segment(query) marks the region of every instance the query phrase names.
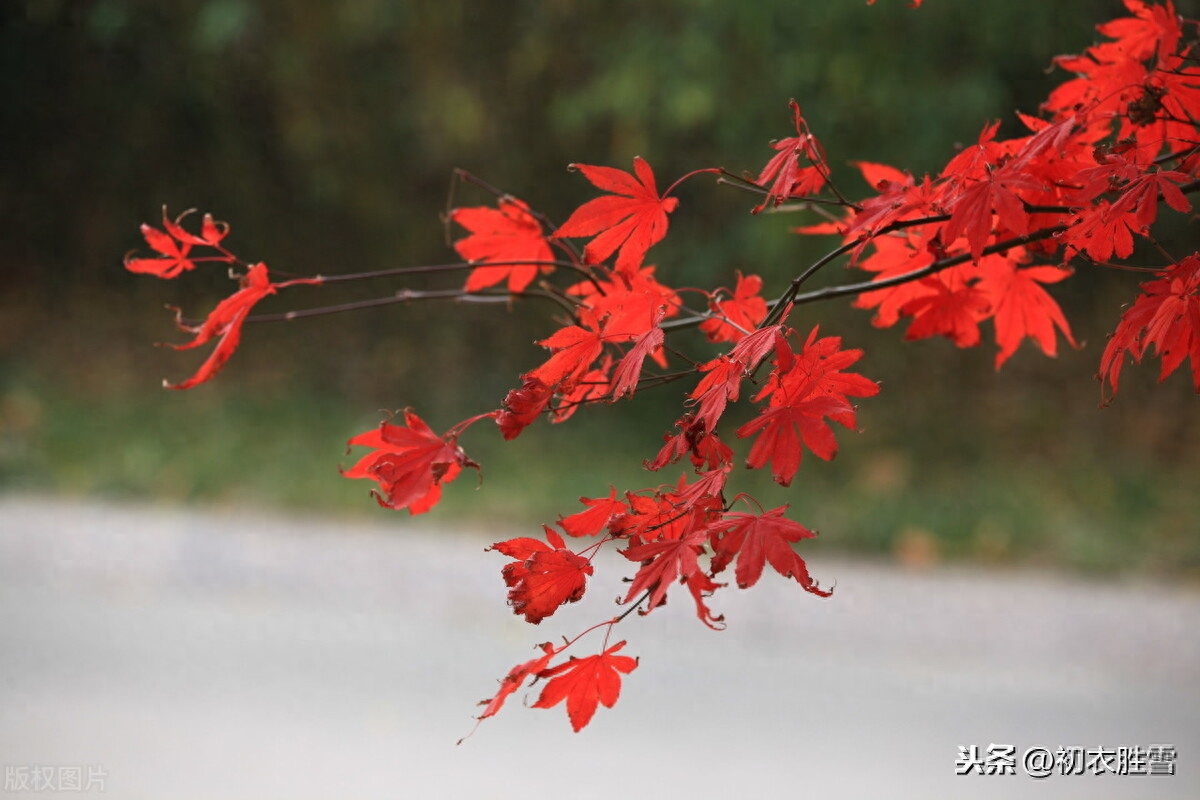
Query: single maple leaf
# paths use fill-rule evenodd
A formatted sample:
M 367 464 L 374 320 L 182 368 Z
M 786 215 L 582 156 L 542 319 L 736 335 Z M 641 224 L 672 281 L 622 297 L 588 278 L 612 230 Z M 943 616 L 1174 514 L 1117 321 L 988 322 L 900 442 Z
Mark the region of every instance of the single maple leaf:
M 514 439 L 544 411 L 548 405 L 553 393 L 552 389 L 542 381 L 534 377 L 527 377 L 521 388 L 510 390 L 505 396 L 502 409 L 495 418 L 505 440 Z
M 1121 208 L 1109 204 L 1107 200 L 1101 199 L 1094 204 L 1081 209 L 1071 217 L 1069 227 L 1057 237 L 1067 248 L 1086 253 L 1091 259 L 1102 263 L 1107 261 L 1115 254 L 1120 258 L 1127 258 L 1134 250 L 1133 227 L 1136 222 L 1136 215 L 1128 206 Z
M 857 268 L 876 273 L 873 282 L 882 281 L 908 274 L 931 265 L 935 260 L 935 255 L 926 244 L 923 231 L 911 229 L 874 237 L 871 242 L 874 249 L 871 255 L 856 264 Z M 871 321 L 875 327 L 891 327 L 901 318 L 901 309 L 911 300 L 936 293 L 936 289 L 918 280 L 909 281 L 881 289 L 864 292 L 856 298 L 853 304 L 856 308 L 877 309 Z
M 649 356 L 661 350 L 664 339 L 664 331 L 659 325 L 663 317 L 661 309 L 653 327 L 641 335 L 617 365 L 612 375 L 610 400 L 617 400 L 627 393 L 631 396 L 635 393 L 637 383 L 640 377 L 644 361 Z
M 983 276 L 979 284 L 993 310 L 997 342 L 1000 348 L 994 361 L 997 370 L 1016 350 L 1025 337 L 1031 337 L 1048 357 L 1054 357 L 1057 352 L 1056 327 L 1071 345 L 1076 347 L 1069 325 L 1056 301 L 1042 288 L 1042 284 L 1056 283 L 1070 276 L 1071 270 L 1050 266 L 1020 268 L 1016 267 L 1022 253 L 1018 250 L 1004 255 L 992 255 L 981 260 L 980 267 Z
M 947 284 L 947 270 L 922 280 L 925 285 L 935 291 L 912 299 L 900 308 L 900 313 L 914 318 L 904 336 L 905 340 L 911 341 L 938 335 L 948 338 L 961 348 L 976 346 L 980 339 L 979 324 L 993 312 L 987 296 L 975 283 L 956 279 Z
M 166 206 L 163 206 L 163 225 L 167 232 L 182 243 L 216 248 L 229 232 L 229 227 L 227 223 L 214 220 L 212 213 L 206 213 L 202 219 L 201 231 L 198 236 L 191 233 L 182 227 L 182 222 L 185 217 L 196 212 L 196 209 L 189 209 L 183 212 L 173 221 L 168 218 Z
M 191 209 L 182 213 L 173 222 L 167 215 L 167 208 L 163 206 L 163 231 L 144 223 L 140 230 L 148 245 L 161 256 L 153 258 L 133 258 L 132 254 L 125 256 L 124 267 L 131 272 L 154 275 L 161 278 L 170 279 L 195 268 L 195 262 L 190 256 L 191 248 L 195 245 L 217 247 L 228 232 L 228 223 L 214 221 L 212 214 L 206 214 L 203 219 L 200 236 L 194 235 L 182 227 L 181 221 L 196 210 Z M 233 257 L 218 257 L 222 261 L 233 263 Z
M 587 309 L 598 319 L 604 319 L 606 341 L 618 342 L 635 340 L 655 326 L 657 315 L 662 314 L 664 319 L 677 316 L 683 304 L 681 298 L 675 290 L 660 283 L 654 276 L 655 267 L 644 266 L 634 271 L 614 273 L 610 276 L 580 282 L 568 288 L 566 293 L 579 298 L 581 306 Z
M 620 272 L 632 273 L 640 267 L 648 249 L 664 237 L 668 228 L 668 215 L 679 205 L 676 197 L 659 197 L 652 168 L 640 156 L 633 159 L 633 174 L 610 167 L 574 164 L 595 187 L 612 194 L 590 200 L 578 208 L 554 233 L 554 238 L 595 237 L 585 246 L 584 257 L 588 264 L 599 264 L 617 251 L 615 269 Z
M 596 655 L 580 658 L 573 657 L 566 662 L 537 673 L 540 678 L 551 678 L 532 707 L 537 708 L 550 708 L 565 700 L 568 716 L 573 729 L 577 732 L 590 722 L 599 703 L 610 709 L 620 697 L 620 675 L 632 672 L 639 665 L 635 658 L 614 654 L 627 644 L 624 640 Z
M 576 537 L 587 537 L 599 534 L 614 516 L 626 513 L 627 507 L 623 501 L 617 499 L 615 487 L 610 486 L 610 495 L 606 498 L 593 498 L 581 497 L 580 502 L 587 506 L 587 510 L 560 519 L 559 524 L 567 534 Z
M 415 412 L 405 409 L 403 426 L 384 421 L 380 426 L 350 439 L 347 445 L 373 448 L 374 452 L 364 455 L 351 469 L 341 471 L 345 478 L 375 480 L 383 493 L 371 492 L 381 506 L 398 510 L 405 508 L 413 515 L 429 511 L 440 499 L 442 486 L 453 481 L 464 467 L 479 468 L 457 444 L 455 437 L 438 436 Z
M 782 486 L 789 486 L 802 460 L 802 444 L 823 460 L 832 460 L 837 451 L 836 437 L 823 418 L 853 411 L 853 407 L 835 397 L 817 395 L 788 404 L 763 409 L 759 416 L 739 428 L 735 434 L 740 438 L 757 437 L 747 458 L 747 467 L 760 468 L 769 462 L 773 464 L 773 479 Z
M 700 327 L 709 341 L 714 343 L 739 341 L 755 329 L 765 318 L 768 312 L 767 302 L 760 295 L 764 281 L 757 275 L 744 276 L 738 270 L 736 286 L 730 298 L 722 299 L 715 295 L 710 300 L 710 308 L 715 316 L 704 321 Z
M 320 284 L 320 279 L 300 279 L 278 284 L 271 282 L 266 265 L 261 263 L 252 266 L 240 280 L 240 288 L 236 293 L 220 301 L 200 326 L 190 326 L 182 323 L 180 311 L 176 310 L 177 326 L 182 330 L 194 334 L 195 338 L 189 343 L 165 345 L 177 350 L 185 350 L 201 346 L 218 337 L 218 343 L 200 368 L 189 378 L 179 383 L 163 382 L 166 388 L 178 390 L 189 389 L 214 377 L 235 351 L 240 341 L 241 329 L 252 308 L 265 297 L 274 293 L 279 289 L 299 283 Z
M 704 595 L 718 587 L 705 574 L 698 561 L 708 539 L 708 530 L 702 525 L 707 516 L 701 512 L 693 515 L 693 522 L 679 539 L 664 539 L 632 545 L 620 551 L 628 560 L 643 564 L 632 580 L 629 592 L 622 602 L 628 603 L 645 592 L 649 593 L 646 613 L 665 603 L 668 590 L 678 579 L 682 584 L 701 587 L 702 591 L 693 592 L 698 618 L 711 628 L 718 629 L 723 617 L 713 615 L 704 601 Z
M 774 480 L 787 487 L 801 464 L 803 446 L 824 460 L 831 460 L 837 453 L 836 439 L 825 418 L 851 428 L 855 427 L 855 412 L 847 396 L 871 396 L 879 392 L 878 384 L 856 373 L 845 373 L 842 369 L 854 363 L 863 355 L 861 350 L 841 350 L 841 339 L 837 337 L 818 338 L 818 329 L 814 328 L 800 354 L 793 353 L 785 336 L 777 337 L 775 343 L 775 368 L 756 400 L 769 396 L 769 405 L 754 419 L 739 428 L 735 433 L 740 439 L 758 435 L 747 458 L 747 467 L 758 468 L 772 462 Z
M 493 697 L 483 700 L 478 704 L 487 706 L 477 719 L 482 720 L 495 715 L 502 707 L 507 698 L 512 694 L 530 677 L 536 675 L 547 667 L 550 661 L 560 650 L 555 648 L 550 642 L 539 645 L 543 652 L 542 655 L 513 667 L 509 672 L 500 682 L 500 686 L 497 692 Z
M 1135 16 L 1119 18 L 1097 26 L 1098 32 L 1116 41 L 1102 43 L 1089 48 L 1089 52 L 1097 61 L 1106 62 L 1127 58 L 1139 61 L 1144 61 L 1156 55 L 1160 58 L 1173 54 L 1182 34 L 1179 18 L 1170 0 L 1164 5 L 1148 5 L 1140 0 L 1124 0 L 1125 7 Z
M 552 351 L 551 357 L 542 365 L 526 375 L 526 380 L 538 380 L 547 386 L 568 391 L 602 353 L 604 341 L 604 321 L 598 320 L 591 314 L 585 314 L 581 320 L 583 325 L 572 325 L 562 328 L 537 344 Z
M 547 273 L 553 271 L 553 265 L 545 263 L 553 260 L 553 254 L 540 223 L 523 201 L 508 196 L 500 198 L 497 209 L 486 207 L 458 208 L 451 211 L 450 219 L 470 231 L 470 235 L 454 241 L 454 248 L 464 260 L 481 264 L 497 263 L 497 266 L 480 266 L 471 271 L 465 283 L 464 291 L 473 292 L 501 283 L 507 278 L 509 291 L 516 293 L 524 291 L 540 272 Z
M 594 574 L 590 561 L 565 548 L 565 542 L 559 534 L 548 526 L 543 526 L 548 544 L 528 537 L 521 537 L 497 543 L 490 548 L 516 559 L 501 570 L 504 580 L 509 589 L 508 601 L 515 614 L 523 615 L 528 623 L 537 624 L 552 614 L 563 604 L 578 601 L 585 594 L 586 576 Z
M 735 577 L 739 588 L 749 588 L 757 583 L 767 562 L 782 576 L 793 578 L 808 592 L 825 597 L 830 595 L 832 591 L 823 590 L 811 577 L 804 561 L 791 546 L 804 539 L 814 538 L 816 534 L 802 525 L 783 516 L 789 507 L 785 505 L 760 514 L 730 513 L 708 527 L 714 554 L 711 567 L 713 575 L 721 572 L 736 559 Z
M 828 169 L 825 163 L 824 155 L 816 139 L 809 131 L 797 102 L 793 98 L 790 102 L 797 135 L 774 142 L 770 146 L 778 152 L 763 168 L 755 182 L 761 186 L 771 184 L 762 203 L 753 209 L 754 214 L 760 213 L 769 203 L 777 207 L 790 197 L 816 194 L 825 186 Z M 801 165 L 801 157 L 808 161 L 808 165 Z

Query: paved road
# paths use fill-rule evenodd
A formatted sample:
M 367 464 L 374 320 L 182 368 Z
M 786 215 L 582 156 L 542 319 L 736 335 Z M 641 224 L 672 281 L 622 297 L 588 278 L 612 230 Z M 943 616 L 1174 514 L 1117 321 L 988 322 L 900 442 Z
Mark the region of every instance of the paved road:
M 529 710 L 514 702 L 459 748 L 453 743 L 471 728 L 473 708 L 509 666 L 532 656 L 532 643 L 571 632 L 610 610 L 611 590 L 534 630 L 507 614 L 497 555 L 481 551 L 496 535 L 436 529 L 401 516 L 383 517 L 379 525 L 0 498 L 0 756 L 10 783 L 35 767 L 101 769 L 107 796 L 122 798 L 648 798 L 743 797 L 902 798 L 1200 798 L 1200 593 L 1182 588 L 1085 583 L 1040 575 L 962 571 L 911 572 L 841 561 L 811 563 L 815 575 L 838 583 L 833 599 L 820 600 L 769 574 L 756 589 L 717 600 L 731 625 L 719 634 L 703 628 L 682 602 L 621 626 L 642 666 L 626 680 L 621 701 L 574 736 L 561 709 Z M 1175 776 L 954 776 L 958 745 L 1031 747 L 1176 745 L 1179 761 Z

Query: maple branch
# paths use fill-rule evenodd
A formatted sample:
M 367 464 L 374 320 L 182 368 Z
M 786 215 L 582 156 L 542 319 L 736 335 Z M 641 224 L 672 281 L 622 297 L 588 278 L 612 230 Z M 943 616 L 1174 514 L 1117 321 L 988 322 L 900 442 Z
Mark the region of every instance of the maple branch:
M 496 267 L 531 266 L 551 266 L 574 270 L 595 284 L 595 278 L 588 269 L 574 262 L 558 260 L 539 260 L 527 259 L 521 260 L 476 262 L 457 262 L 442 264 L 390 268 L 353 273 L 314 276 L 326 283 L 333 283 L 405 275 L 460 271 Z
M 794 305 L 854 294 L 901 285 L 936 273 L 942 270 L 973 260 L 973 256 L 969 252 L 955 256 L 944 258 L 918 270 L 884 279 L 824 288 L 803 294 L 792 295 L 788 301 Z M 981 255 L 988 255 L 1005 252 L 1013 248 L 1052 237 L 1066 230 L 1066 224 L 1043 229 L 1033 233 L 1013 238 L 984 248 Z
M 403 289 L 390 296 L 278 313 L 249 315 L 244 322 L 275 322 L 327 315 L 414 301 L 451 299 L 470 304 L 492 304 L 509 302 L 514 299 L 539 298 L 551 300 L 574 314 L 575 308 L 558 295 L 541 290 L 518 292 L 467 292 L 461 289 L 420 291 L 408 289 Z M 196 324 L 196 321 L 184 319 L 183 324 Z

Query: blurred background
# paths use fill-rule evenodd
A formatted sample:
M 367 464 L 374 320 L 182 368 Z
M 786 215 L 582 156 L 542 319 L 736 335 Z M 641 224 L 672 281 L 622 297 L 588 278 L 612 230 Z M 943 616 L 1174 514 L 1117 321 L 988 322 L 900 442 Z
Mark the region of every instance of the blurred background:
M 849 195 L 866 193 L 849 160 L 880 161 L 920 173 L 937 169 L 992 118 L 1002 120 L 1002 135 L 1018 135 L 1014 110 L 1031 112 L 1064 75 L 1049 70 L 1052 56 L 1080 51 L 1096 39 L 1095 24 L 1123 13 L 1118 1 L 931 2 L 917 12 L 904 4 L 609 0 L 605 3 L 232 0 L 9 0 L 0 6 L 0 122 L 6 137 L 0 169 L 0 236 L 4 281 L 0 312 L 0 491 L 54 496 L 381 516 L 362 483 L 339 478 L 347 438 L 377 423 L 380 409 L 415 408 L 436 430 L 493 407 L 542 354 L 532 343 L 555 327 L 547 308 L 414 305 L 246 329 L 241 348 L 217 380 L 186 393 L 162 391 L 160 381 L 189 376 L 204 356 L 153 347 L 178 338 L 165 304 L 202 317 L 231 286 L 219 269 L 168 282 L 124 272 L 121 256 L 143 245 L 137 226 L 195 206 L 233 224 L 229 246 L 243 258 L 301 275 L 453 261 L 441 222 L 452 168 L 464 168 L 560 220 L 594 192 L 568 162 L 628 166 L 634 154 L 650 160 L 661 182 L 706 165 L 757 172 L 770 156 L 767 141 L 792 134 L 787 100 L 797 98 Z M 1136 291 L 1136 273 L 1085 271 L 1054 289 L 1082 346 L 1050 361 L 1028 344 L 997 374 L 988 346 L 960 352 L 944 340 L 906 344 L 843 301 L 808 307 L 792 319 L 867 350 L 860 371 L 884 383 L 882 394 L 861 404 L 861 433 L 842 432 L 836 463 L 807 459 L 790 490 L 748 473 L 734 478 L 769 506 L 790 501 L 796 517 L 824 534 L 818 546 L 924 564 L 945 560 L 1056 567 L 1080 572 L 1200 579 L 1200 420 L 1186 368 L 1157 386 L 1157 361 L 1127 371 L 1116 404 L 1102 410 L 1095 373 L 1106 336 Z M 530 525 L 576 511 L 576 497 L 642 487 L 652 480 L 639 468 L 679 413 L 683 389 L 676 384 L 550 427 L 540 422 L 511 444 L 479 425 L 461 443 L 485 468 L 480 490 L 469 475 L 448 489 L 439 516 L 491 527 Z M 771 296 L 832 242 L 788 234 L 797 215 L 749 215 L 753 198 L 701 178 L 684 186 L 670 237 L 650 253 L 667 283 L 685 286 L 733 285 L 735 270 L 761 274 Z M 448 285 L 446 278 L 292 291 L 260 308 L 271 311 L 387 295 L 402 287 Z M 1164 227 L 1164 247 L 1181 254 L 1194 247 L 1194 231 L 1174 220 Z M 490 203 L 486 194 L 460 190 L 459 204 Z M 834 266 L 819 280 L 838 283 L 852 276 Z

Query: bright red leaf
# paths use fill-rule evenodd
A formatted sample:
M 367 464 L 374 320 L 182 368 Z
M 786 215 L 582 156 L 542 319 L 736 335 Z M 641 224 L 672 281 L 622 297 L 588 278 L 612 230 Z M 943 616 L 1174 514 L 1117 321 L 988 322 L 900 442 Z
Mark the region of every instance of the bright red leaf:
M 536 675 L 547 667 L 550 661 L 560 650 L 555 648 L 550 642 L 539 645 L 544 654 L 514 667 L 509 672 L 500 682 L 500 687 L 494 696 L 486 700 L 481 701 L 479 705 L 486 705 L 485 709 L 476 719 L 482 720 L 494 715 L 500 710 L 507 698 L 519 688 L 530 677 Z
M 509 291 L 520 292 L 527 288 L 540 271 L 549 274 L 553 269 L 553 265 L 521 262 L 547 262 L 553 260 L 553 254 L 539 221 L 530 213 L 528 205 L 515 198 L 502 196 L 496 209 L 486 207 L 458 208 L 451 212 L 450 219 L 470 231 L 470 235 L 454 241 L 454 248 L 463 259 L 475 263 L 486 264 L 499 262 L 498 266 L 477 267 L 469 274 L 464 289 L 469 292 L 477 291 L 500 283 L 507 278 Z
M 652 168 L 640 156 L 633 159 L 634 174 L 609 167 L 574 164 L 594 186 L 612 194 L 591 200 L 578 208 L 554 233 L 555 238 L 595 237 L 585 246 L 584 257 L 588 264 L 599 264 L 618 251 L 615 267 L 618 272 L 630 273 L 640 267 L 648 249 L 664 237 L 668 228 L 668 215 L 679 205 L 676 197 L 659 197 Z
M 398 510 L 406 508 L 414 515 L 428 511 L 440 500 L 442 485 L 452 482 L 464 467 L 479 468 L 458 445 L 454 436 L 437 436 L 415 412 L 405 409 L 403 426 L 384 421 L 379 427 L 350 439 L 347 445 L 369 447 L 374 451 L 364 456 L 351 468 L 341 473 L 347 478 L 376 480 L 381 492 L 371 492 L 381 506 Z
M 1120 372 L 1127 354 L 1139 363 L 1152 344 L 1162 359 L 1160 382 L 1177 369 L 1186 358 L 1191 358 L 1193 380 L 1196 391 L 1200 393 L 1200 253 L 1190 256 L 1168 269 L 1162 277 L 1141 284 L 1142 293 L 1123 315 L 1102 356 L 1098 378 L 1108 381 L 1114 396 L 1118 389 Z
M 789 197 L 816 194 L 824 187 L 828 170 L 819 144 L 809 131 L 798 104 L 795 100 L 790 100 L 797 135 L 774 142 L 770 146 L 778 152 L 762 169 L 755 182 L 761 186 L 771 184 L 762 203 L 753 209 L 753 213 L 759 213 L 769 204 L 777 207 Z
M 1020 252 L 1010 251 L 1007 256 L 994 255 L 986 257 L 979 263 L 983 277 L 979 284 L 993 310 L 997 342 L 1000 348 L 995 360 L 997 370 L 1014 353 L 1025 337 L 1031 337 L 1047 356 L 1054 357 L 1057 352 L 1056 328 L 1073 347 L 1077 347 L 1066 319 L 1056 301 L 1042 288 L 1042 284 L 1056 283 L 1070 276 L 1071 270 L 1048 266 L 1017 268 Z
M 240 341 L 241 329 L 252 308 L 265 297 L 275 293 L 278 289 L 298 284 L 320 284 L 320 279 L 299 279 L 276 284 L 270 281 L 266 265 L 261 263 L 252 266 L 240 280 L 240 289 L 234 294 L 220 302 L 200 326 L 186 326 L 177 318 L 177 325 L 182 330 L 195 334 L 195 338 L 189 343 L 167 345 L 179 351 L 201 346 L 218 337 L 219 341 L 209 356 L 193 376 L 184 381 L 174 384 L 164 381 L 165 388 L 180 390 L 189 389 L 214 377 L 235 351 Z
M 799 523 L 782 516 L 789 507 L 785 505 L 760 514 L 731 513 L 708 527 L 715 553 L 712 562 L 712 573 L 719 573 L 736 559 L 735 578 L 740 589 L 749 588 L 757 583 L 767 562 L 782 576 L 794 578 L 807 592 L 828 597 L 832 591 L 823 590 L 811 577 L 804 561 L 791 546 L 804 539 L 814 538 L 816 534 Z
M 737 282 L 732 296 L 727 299 L 713 299 L 709 304 L 715 316 L 703 322 L 700 327 L 710 342 L 737 342 L 755 329 L 765 318 L 768 312 L 767 302 L 760 295 L 763 283 L 758 275 L 743 276 L 740 270 L 737 274 Z
M 537 624 L 552 614 L 563 604 L 577 601 L 585 594 L 586 576 L 594 574 L 590 561 L 565 548 L 565 543 L 560 535 L 548 526 L 543 526 L 548 544 L 532 538 L 522 537 L 494 544 L 491 548 L 516 560 L 505 566 L 501 572 L 508 588 L 508 602 L 514 613 L 524 616 L 527 622 Z
M 581 497 L 580 502 L 587 506 L 586 510 L 561 519 L 559 524 L 567 534 L 576 537 L 587 537 L 599 534 L 614 516 L 626 513 L 627 507 L 623 501 L 617 499 L 615 487 L 610 487 L 610 495 L 605 498 L 591 498 Z
M 628 674 L 637 667 L 638 661 L 631 657 L 614 654 L 625 646 L 626 641 L 621 641 L 597 655 L 580 658 L 573 657 L 566 662 L 540 672 L 539 677 L 552 679 L 543 689 L 537 701 L 533 704 L 533 708 L 550 708 L 565 700 L 569 719 L 573 728 L 577 732 L 587 725 L 599 704 L 611 708 L 620 697 L 620 673 Z
M 712 615 L 703 598 L 717 587 L 705 573 L 698 560 L 709 537 L 704 524 L 706 514 L 692 514 L 692 521 L 679 539 L 661 539 L 644 543 L 633 544 L 620 552 L 628 559 L 642 564 L 631 583 L 629 591 L 622 602 L 628 603 L 648 591 L 647 612 L 665 603 L 668 589 L 678 580 L 691 589 L 699 619 L 711 628 L 718 629 L 723 617 Z
M 514 439 L 546 409 L 553 394 L 551 387 L 535 377 L 527 377 L 521 388 L 510 390 L 503 399 L 503 407 L 495 418 L 505 440 Z

